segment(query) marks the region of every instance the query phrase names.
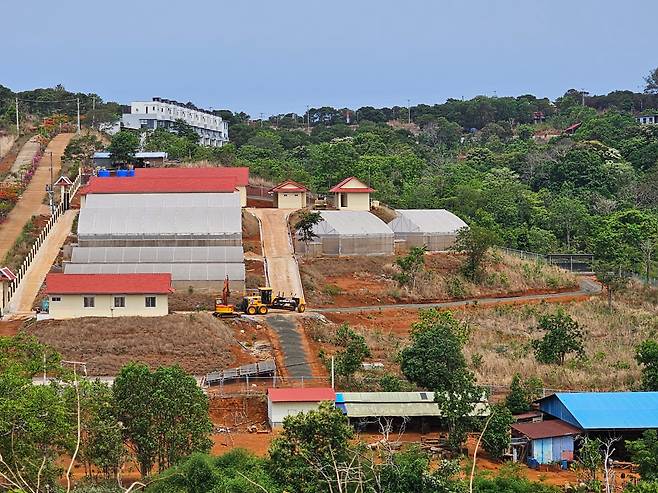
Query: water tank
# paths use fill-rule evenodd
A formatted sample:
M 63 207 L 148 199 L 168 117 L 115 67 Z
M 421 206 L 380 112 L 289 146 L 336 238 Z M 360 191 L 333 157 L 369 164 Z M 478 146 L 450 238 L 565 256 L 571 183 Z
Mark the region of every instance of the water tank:
M 135 175 L 135 171 L 134 169 L 130 169 L 126 172 L 128 173 L 127 176 L 132 177 L 136 176 Z
M 117 172 L 117 177 L 126 177 L 128 176 L 128 172 L 127 170 L 119 169 Z
M 110 177 L 111 175 L 109 170 L 101 169 L 100 171 L 99 169 L 98 176 L 101 177 Z

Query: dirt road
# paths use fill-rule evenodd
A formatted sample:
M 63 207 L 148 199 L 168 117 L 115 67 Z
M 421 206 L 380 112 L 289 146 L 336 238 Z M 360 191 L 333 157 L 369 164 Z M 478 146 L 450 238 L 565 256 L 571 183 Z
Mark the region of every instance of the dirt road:
M 73 223 L 78 211 L 74 210 L 68 210 L 59 218 L 41 246 L 26 274 L 8 305 L 8 318 L 14 319 L 33 315 L 32 305 L 51 267 L 71 230 Z
M 61 157 L 68 143 L 74 134 L 59 134 L 50 142 L 36 171 L 26 190 L 8 216 L 5 222 L 0 225 L 0 261 L 4 258 L 19 236 L 24 226 L 33 215 L 40 213 L 42 208 L 46 185 L 50 183 L 50 152 L 53 152 L 53 171 L 54 179 L 57 179 L 61 164 Z
M 600 284 L 587 278 L 580 279 L 580 288 L 576 291 L 551 294 L 538 294 L 504 297 L 494 297 L 445 302 L 431 303 L 407 303 L 378 305 L 374 306 L 369 306 L 318 308 L 306 309 L 309 311 L 323 313 L 345 313 L 369 311 L 375 311 L 403 309 L 445 308 L 446 309 L 461 308 L 469 306 L 477 306 L 481 307 L 505 304 L 522 304 L 545 301 L 546 302 L 563 302 L 589 298 L 589 297 L 600 293 L 602 289 Z
M 248 211 L 260 219 L 261 227 L 261 234 L 263 245 L 263 256 L 266 262 L 266 272 L 269 283 L 273 290 L 274 294 L 281 293 L 289 295 L 303 296 L 303 290 L 297 262 L 295 258 L 288 230 L 287 218 L 293 210 L 279 209 L 255 208 Z
M 30 165 L 34 157 L 40 149 L 39 139 L 35 136 L 33 137 L 24 144 L 17 156 L 10 170 L 10 173 L 16 173 L 24 166 Z

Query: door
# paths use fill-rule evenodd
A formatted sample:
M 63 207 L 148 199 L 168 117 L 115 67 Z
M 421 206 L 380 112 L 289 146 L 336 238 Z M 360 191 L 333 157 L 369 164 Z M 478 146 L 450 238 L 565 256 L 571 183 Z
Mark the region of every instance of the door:
M 348 206 L 348 197 L 347 193 L 341 193 L 340 196 L 340 207 L 343 208 L 347 208 Z

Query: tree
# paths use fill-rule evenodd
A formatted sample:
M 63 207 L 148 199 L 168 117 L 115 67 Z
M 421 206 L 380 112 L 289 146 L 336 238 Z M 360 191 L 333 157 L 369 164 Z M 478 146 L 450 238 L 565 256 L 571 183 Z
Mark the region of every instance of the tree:
M 196 130 L 192 126 L 181 119 L 177 119 L 171 127 L 174 132 L 180 137 L 186 140 L 191 144 L 198 144 L 200 137 Z
M 402 349 L 400 354 L 401 364 L 401 369 L 406 378 L 418 386 L 438 392 L 454 390 L 461 390 L 463 381 L 470 374 L 463 352 L 463 347 L 468 338 L 469 329 L 468 325 L 461 323 L 449 312 L 441 312 L 435 309 L 420 311 L 420 321 L 412 325 L 410 337 L 410 345 Z
M 467 438 L 467 431 L 475 427 L 475 412 L 484 395 L 484 390 L 476 385 L 473 375 L 469 372 L 464 371 L 454 374 L 449 390 L 435 391 L 435 401 L 438 405 L 442 419 L 446 421 L 448 426 L 448 447 L 454 451 L 460 451 Z
M 534 329 L 546 332 L 542 339 L 534 340 L 532 343 L 537 361 L 546 364 L 556 364 L 563 365 L 568 354 L 574 353 L 580 356 L 584 355 L 583 335 L 583 331 L 579 323 L 563 310 L 559 309 L 553 314 L 542 315 L 539 319 L 538 326 Z
M 66 375 L 60 364 L 60 356 L 49 348 L 41 344 L 33 337 L 22 333 L 14 337 L 0 337 L 0 489 L 4 489 L 36 493 L 48 488 L 56 490 L 58 471 L 56 460 L 71 449 L 73 441 L 73 419 L 61 388 L 58 384 L 42 385 L 33 385 L 32 377 L 47 373 L 65 380 Z
M 467 278 L 478 283 L 482 278 L 484 273 L 484 265 L 487 258 L 487 253 L 497 242 L 496 235 L 491 231 L 475 224 L 470 225 L 472 226 L 462 228 L 458 231 L 455 243 L 452 249 L 466 254 L 466 260 L 462 267 L 462 271 Z
M 642 366 L 642 388 L 646 391 L 658 391 L 658 342 L 654 340 L 644 340 L 636 349 L 636 353 L 635 358 L 638 364 Z
M 111 142 L 108 148 L 112 160 L 116 163 L 131 163 L 135 154 L 139 148 L 140 142 L 139 136 L 130 131 L 124 130 L 112 136 Z
M 658 94 L 658 68 L 657 66 L 645 79 L 646 84 L 644 92 L 651 94 Z
M 624 269 L 623 262 L 619 261 L 610 261 L 600 260 L 594 262 L 593 267 L 598 281 L 606 288 L 608 304 L 608 309 L 611 310 L 612 308 L 613 293 L 624 288 L 628 283 L 628 277 Z
M 347 419 L 340 410 L 335 407 L 333 403 L 326 402 L 321 404 L 317 411 L 304 412 L 284 418 L 283 431 L 270 443 L 268 468 L 273 478 L 288 490 L 303 493 L 318 493 L 328 491 L 343 491 L 336 489 L 337 480 L 335 470 L 336 465 L 344 463 L 349 458 L 349 441 L 353 436 L 354 432 Z
M 294 228 L 300 239 L 306 246 L 317 236 L 314 231 L 314 227 L 323 220 L 321 215 L 319 212 L 307 211 L 302 211 L 297 221 L 294 226 Z
M 506 397 L 505 404 L 512 414 L 519 414 L 530 411 L 532 407 L 531 403 L 534 396 L 530 395 L 528 387 L 522 382 L 520 373 L 515 373 L 512 380 L 509 393 Z
M 580 452 L 578 461 L 578 465 L 586 474 L 585 481 L 588 487 L 592 491 L 600 490 L 600 481 L 597 480 L 597 472 L 602 467 L 603 457 L 600 449 L 601 443 L 599 439 L 593 439 L 585 436 L 580 439 Z
M 194 452 L 205 452 L 210 449 L 211 443 L 209 436 L 212 426 L 208 416 L 208 400 L 192 376 L 188 375 L 178 366 L 162 367 L 153 372 L 144 364 L 130 363 L 122 368 L 115 380 L 113 388 L 118 417 L 123 424 L 124 438 L 135 453 L 142 476 L 148 476 L 156 463 L 160 471 L 180 461 Z
M 640 439 L 632 441 L 626 441 L 626 448 L 630 453 L 632 461 L 639 465 L 639 473 L 643 480 L 652 481 L 658 481 L 658 432 L 655 430 L 645 430 Z
M 415 289 L 418 276 L 424 271 L 426 247 L 422 246 L 423 247 L 412 247 L 406 256 L 396 258 L 396 263 L 402 272 L 396 275 L 396 279 L 401 286 L 411 286 L 411 290 Z
M 335 368 L 336 374 L 344 377 L 351 378 L 353 374 L 361 368 L 364 359 L 371 356 L 371 352 L 365 341 L 364 336 L 353 331 L 347 324 L 343 324 L 338 330 L 336 338 L 336 344 L 343 348 L 335 355 Z
M 496 405 L 491 407 L 492 416 L 482 438 L 483 444 L 486 451 L 493 457 L 500 460 L 510 447 L 511 441 L 511 426 L 514 421 L 512 414 L 506 406 Z

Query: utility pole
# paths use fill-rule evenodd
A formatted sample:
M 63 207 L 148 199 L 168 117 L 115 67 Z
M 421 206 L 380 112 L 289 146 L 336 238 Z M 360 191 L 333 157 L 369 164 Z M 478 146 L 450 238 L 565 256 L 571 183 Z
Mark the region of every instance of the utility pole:
M 93 97 L 92 100 L 92 128 L 95 128 L 95 97 Z
M 18 103 L 18 99 L 16 96 L 15 100 L 16 118 L 16 123 L 17 135 L 20 136 L 19 116 L 19 108 Z
M 260 124 L 261 128 L 263 126 L 263 122 L 264 114 L 262 111 L 260 114 Z
M 585 96 L 590 94 L 589 93 L 583 89 L 581 89 L 581 102 L 582 106 L 585 106 Z
M 411 122 L 410 109 L 410 99 L 407 99 L 408 105 L 408 124 L 412 123 Z
M 307 105 L 307 131 L 310 135 L 310 107 L 311 106 Z
M 81 131 L 80 122 L 80 100 L 81 99 L 77 98 L 77 131 L 78 133 Z

